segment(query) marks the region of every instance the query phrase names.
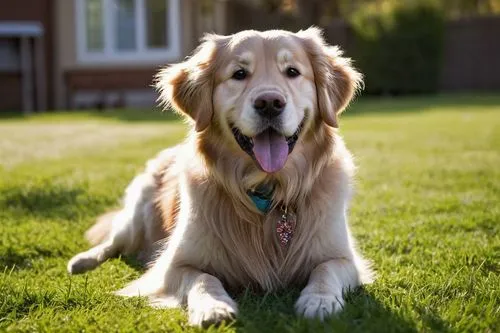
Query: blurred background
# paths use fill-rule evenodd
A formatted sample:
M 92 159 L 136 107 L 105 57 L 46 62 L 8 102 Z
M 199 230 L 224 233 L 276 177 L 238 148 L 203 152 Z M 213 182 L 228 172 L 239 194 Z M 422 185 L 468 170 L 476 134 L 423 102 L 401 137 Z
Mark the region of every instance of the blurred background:
M 200 0 L 0 0 L 0 111 L 19 112 L 78 109 L 103 109 L 121 107 L 149 107 L 155 104 L 156 94 L 151 88 L 152 78 L 159 66 L 181 60 L 195 48 L 201 35 L 205 32 L 228 34 L 245 29 L 264 29 L 279 28 L 295 31 L 314 25 L 322 27 L 329 43 L 340 45 L 365 75 L 366 83 L 364 94 L 386 96 L 446 92 L 488 92 L 500 90 L 500 0 Z

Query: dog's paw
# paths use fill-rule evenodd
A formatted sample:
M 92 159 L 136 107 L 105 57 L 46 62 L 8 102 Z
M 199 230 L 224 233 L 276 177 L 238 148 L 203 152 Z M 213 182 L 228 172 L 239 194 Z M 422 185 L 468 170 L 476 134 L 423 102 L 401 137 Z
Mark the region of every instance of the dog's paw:
M 188 308 L 189 314 L 189 324 L 195 326 L 207 327 L 213 324 L 215 325 L 220 324 L 223 320 L 229 321 L 234 319 L 237 313 L 237 305 L 231 298 L 226 296 L 222 297 L 214 298 L 210 296 L 206 296 L 201 299 L 199 299 L 193 304 L 189 304 Z
M 310 319 L 319 319 L 322 321 L 343 309 L 344 301 L 341 294 L 337 295 L 331 294 L 305 293 L 300 296 L 295 305 L 295 309 L 298 314 Z
M 67 267 L 67 271 L 71 274 L 80 274 L 93 269 L 97 267 L 99 263 L 98 259 L 94 256 L 90 255 L 86 252 L 82 252 L 73 257 L 68 263 Z

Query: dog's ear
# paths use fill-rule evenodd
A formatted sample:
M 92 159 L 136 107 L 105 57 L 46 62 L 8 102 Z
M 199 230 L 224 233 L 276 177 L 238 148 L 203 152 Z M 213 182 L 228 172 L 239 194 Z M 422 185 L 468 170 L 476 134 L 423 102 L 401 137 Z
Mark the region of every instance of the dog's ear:
M 297 35 L 302 41 L 305 49 L 309 56 L 313 69 L 317 93 L 318 107 L 321 116 L 326 123 L 333 127 L 338 127 L 338 116 L 345 108 L 351 100 L 356 92 L 362 84 L 362 75 L 353 68 L 349 58 L 342 57 L 342 52 L 338 47 L 327 45 L 323 37 L 320 29 L 312 27 L 306 30 L 299 31 Z
M 183 62 L 166 67 L 159 72 L 156 77 L 155 85 L 160 93 L 159 101 L 166 107 L 172 107 L 178 112 L 187 115 L 195 121 L 195 127 L 196 131 L 201 131 L 208 127 L 211 121 L 213 113 L 213 105 L 212 101 L 215 64 L 214 60 L 217 50 L 217 41 L 220 36 L 214 35 L 206 35 L 203 39 L 201 44 L 194 52 L 192 56 Z

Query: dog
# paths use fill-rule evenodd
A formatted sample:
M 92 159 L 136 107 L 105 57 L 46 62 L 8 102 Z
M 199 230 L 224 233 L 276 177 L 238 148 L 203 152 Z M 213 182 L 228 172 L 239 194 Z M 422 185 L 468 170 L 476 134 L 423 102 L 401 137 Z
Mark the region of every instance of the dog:
M 152 264 L 145 274 L 118 292 L 121 296 L 147 296 L 152 306 L 165 308 L 187 306 L 190 325 L 204 326 L 235 318 L 238 306 L 229 293 L 248 288 L 270 292 L 283 288 L 304 287 L 295 305 L 295 312 L 308 318 L 324 319 L 344 308 L 344 292 L 374 279 L 370 264 L 358 254 L 347 223 L 347 210 L 351 195 L 354 166 L 351 156 L 338 132 L 338 116 L 348 104 L 362 83 L 362 77 L 337 47 L 327 45 L 320 29 L 313 27 L 296 33 L 279 30 L 244 31 L 228 36 L 207 34 L 191 57 L 182 62 L 162 69 L 155 79 L 161 102 L 185 116 L 192 128 L 183 144 L 163 151 L 148 163 L 144 172 L 136 177 L 127 188 L 123 208 L 102 217 L 85 235 L 95 247 L 72 258 L 67 265 L 70 274 L 82 273 L 119 254 L 135 254 Z

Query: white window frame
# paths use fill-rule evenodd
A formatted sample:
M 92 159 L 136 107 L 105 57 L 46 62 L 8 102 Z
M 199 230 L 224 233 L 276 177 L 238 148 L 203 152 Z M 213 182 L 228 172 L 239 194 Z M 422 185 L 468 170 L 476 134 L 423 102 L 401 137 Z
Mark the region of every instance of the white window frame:
M 129 51 L 119 50 L 113 49 L 116 40 L 113 33 L 115 19 L 114 10 L 112 10 L 112 0 L 101 0 L 103 3 L 103 21 L 104 37 L 103 35 L 104 46 L 103 51 L 91 51 L 87 50 L 86 0 L 76 0 L 75 12 L 76 22 L 77 58 L 79 63 L 88 64 L 114 64 L 118 62 L 123 63 L 154 64 L 158 64 L 166 61 L 178 59 L 181 55 L 180 48 L 180 39 L 182 32 L 180 18 L 180 0 L 168 0 L 167 20 L 168 25 L 167 29 L 169 45 L 164 48 L 148 48 L 145 31 L 146 30 L 145 9 L 145 0 L 133 0 L 137 3 L 135 7 L 136 13 L 136 33 L 137 49 Z

